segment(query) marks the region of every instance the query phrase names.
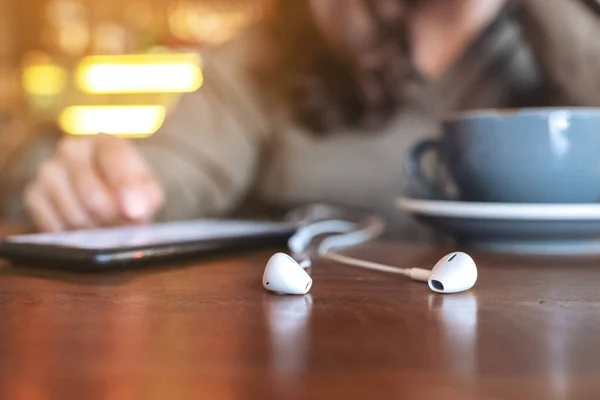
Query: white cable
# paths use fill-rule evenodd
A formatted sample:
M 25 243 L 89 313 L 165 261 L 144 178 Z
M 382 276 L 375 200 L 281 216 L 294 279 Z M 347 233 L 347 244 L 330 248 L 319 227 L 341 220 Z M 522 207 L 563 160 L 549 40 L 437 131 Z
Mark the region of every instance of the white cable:
M 385 272 L 399 274 L 408 276 L 408 270 L 350 257 L 342 255 L 334 252 L 333 250 L 343 248 L 359 245 L 375 239 L 383 233 L 385 227 L 381 220 L 376 219 L 370 222 L 365 229 L 360 230 L 340 235 L 331 236 L 324 239 L 320 245 L 318 250 L 321 257 L 345 264 L 358 267 Z
M 339 235 L 331 236 L 323 240 L 319 248 L 319 255 L 324 258 L 343 264 L 371 270 L 401 275 L 409 277 L 412 279 L 427 282 L 429 278 L 431 271 L 418 268 L 401 268 L 359 259 L 334 252 L 333 249 L 354 246 L 373 240 L 378 237 L 383 233 L 385 227 L 381 220 L 377 219 L 368 225 L 365 229 Z
M 352 229 L 356 229 L 356 224 L 347 221 L 339 220 L 325 220 L 323 221 L 316 222 L 301 228 L 296 234 L 291 237 L 288 243 L 288 248 L 294 253 L 301 253 L 305 251 L 311 241 L 318 236 L 327 233 L 331 233 L 344 234 L 352 231 Z
M 290 238 L 288 242 L 288 247 L 290 250 L 293 258 L 304 268 L 309 268 L 313 264 L 307 252 L 307 249 L 311 241 L 318 236 L 327 233 L 331 233 L 344 234 L 356 229 L 356 224 L 347 221 L 339 220 L 325 220 L 312 223 L 300 228 L 295 235 Z
M 346 256 L 336 253 L 331 252 L 327 252 L 320 255 L 327 259 L 347 265 L 358 267 L 366 269 L 396 274 L 407 276 L 410 276 L 409 270 L 377 263 Z
M 350 247 L 362 244 L 375 239 L 383 233 L 385 226 L 382 220 L 378 218 L 372 218 L 367 224 L 365 228 L 356 230 L 357 224 L 342 220 L 327 220 L 315 222 L 301 228 L 287 243 L 294 259 L 304 268 L 308 268 L 313 264 L 306 250 L 311 241 L 317 236 L 327 233 L 338 233 L 323 239 L 317 251 L 321 257 L 343 264 L 371 270 L 402 275 L 421 281 L 428 281 L 431 271 L 418 268 L 400 268 L 359 259 L 353 257 L 342 255 L 333 251 L 335 249 Z
M 406 276 L 414 280 L 425 282 L 428 282 L 431 274 L 430 270 L 418 268 L 400 268 L 359 259 L 331 252 L 321 253 L 321 257 L 346 265 L 353 266 L 365 269 L 389 273 Z

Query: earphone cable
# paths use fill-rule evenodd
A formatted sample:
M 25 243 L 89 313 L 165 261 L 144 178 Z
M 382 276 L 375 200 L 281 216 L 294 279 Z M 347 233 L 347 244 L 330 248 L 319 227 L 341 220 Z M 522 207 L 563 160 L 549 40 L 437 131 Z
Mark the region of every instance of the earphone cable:
M 382 220 L 378 218 L 373 218 L 364 229 L 342 234 L 331 236 L 323 240 L 319 247 L 319 255 L 323 258 L 346 265 L 371 270 L 401 275 L 406 276 L 414 280 L 427 282 L 429 278 L 431 271 L 419 268 L 401 268 L 360 259 L 353 257 L 340 254 L 333 250 L 354 246 L 368 242 L 377 238 L 384 232 L 385 226 Z
M 341 249 L 365 243 L 375 239 L 380 236 L 385 231 L 385 226 L 382 220 L 378 218 L 373 218 L 366 224 L 366 228 L 346 233 L 330 236 L 324 239 L 319 246 L 318 250 L 320 257 L 347 265 L 378 271 L 410 276 L 409 270 L 355 258 L 337 253 L 333 249 Z
M 359 259 L 352 257 L 343 255 L 330 251 L 324 253 L 322 253 L 320 257 L 333 261 L 338 262 L 342 264 L 352 266 L 378 271 L 402 275 L 411 277 L 410 276 L 409 270 L 405 269 L 377 263 Z

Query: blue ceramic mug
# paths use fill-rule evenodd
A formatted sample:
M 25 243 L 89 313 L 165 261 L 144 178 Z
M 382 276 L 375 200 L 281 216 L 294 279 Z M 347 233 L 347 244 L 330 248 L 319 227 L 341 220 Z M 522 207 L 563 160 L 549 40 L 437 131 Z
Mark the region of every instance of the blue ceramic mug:
M 460 113 L 444 121 L 441 138 L 418 143 L 409 153 L 406 164 L 407 174 L 423 197 L 448 198 L 441 185 L 426 177 L 422 167 L 422 158 L 427 153 L 436 152 L 458 190 L 460 200 L 483 202 L 562 203 L 594 203 L 600 201 L 600 108 L 534 108 L 513 110 L 479 110 Z

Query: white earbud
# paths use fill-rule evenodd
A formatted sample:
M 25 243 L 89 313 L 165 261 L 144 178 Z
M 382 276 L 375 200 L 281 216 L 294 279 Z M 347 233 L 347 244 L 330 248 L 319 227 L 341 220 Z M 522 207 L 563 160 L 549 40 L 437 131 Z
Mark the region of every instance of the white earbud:
M 468 254 L 461 252 L 456 252 L 447 255 L 437 262 L 432 270 L 427 283 L 432 290 L 439 293 L 456 293 L 465 291 L 471 289 L 477 281 L 478 273 L 476 265 L 474 261 Z
M 438 261 L 432 270 L 417 268 L 400 268 L 357 259 L 339 254 L 330 252 L 322 253 L 323 257 L 343 264 L 371 270 L 402 275 L 406 276 L 413 280 L 427 282 L 430 288 L 437 293 L 456 293 L 468 290 L 472 288 L 476 282 L 478 275 L 476 265 L 472 258 L 468 255 L 464 253 L 458 252 L 447 255 Z
M 269 259 L 263 275 L 263 287 L 269 291 L 282 294 L 298 295 L 307 294 L 312 285 L 312 280 L 308 273 L 291 257 L 283 253 L 277 253 Z

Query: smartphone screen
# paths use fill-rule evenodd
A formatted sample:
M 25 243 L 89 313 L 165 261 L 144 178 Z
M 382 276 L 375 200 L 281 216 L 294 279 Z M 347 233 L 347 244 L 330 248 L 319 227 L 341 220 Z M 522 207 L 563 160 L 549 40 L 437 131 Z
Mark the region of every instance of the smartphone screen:
M 140 226 L 132 226 L 52 233 L 32 234 L 13 236 L 0 241 L 0 258 L 20 266 L 34 265 L 42 267 L 75 269 L 82 271 L 103 270 L 107 268 L 122 268 L 152 262 L 164 262 L 193 257 L 203 257 L 218 252 L 254 249 L 263 246 L 284 244 L 297 229 L 291 222 L 276 222 L 203 219 L 198 220 L 162 223 Z
M 173 222 L 140 226 L 132 226 L 54 233 L 30 234 L 9 237 L 6 241 L 12 243 L 46 245 L 91 250 L 106 250 L 122 248 L 137 248 L 164 245 L 177 243 L 210 241 L 224 239 L 249 238 L 260 236 L 283 234 L 291 231 L 292 227 L 290 223 L 253 221 L 221 220 L 203 220 Z

